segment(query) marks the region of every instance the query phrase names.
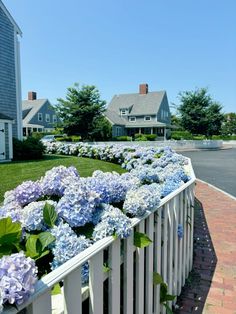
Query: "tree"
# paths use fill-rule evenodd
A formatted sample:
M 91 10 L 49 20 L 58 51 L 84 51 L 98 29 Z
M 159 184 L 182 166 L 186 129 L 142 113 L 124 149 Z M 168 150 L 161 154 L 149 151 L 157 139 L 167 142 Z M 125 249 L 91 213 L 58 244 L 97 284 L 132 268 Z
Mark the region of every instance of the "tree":
M 103 116 L 100 117 L 95 119 L 94 124 L 93 135 L 93 139 L 96 140 L 106 140 L 104 141 L 111 139 L 112 135 L 112 126 L 110 122 Z
M 220 104 L 212 100 L 211 96 L 208 93 L 207 89 L 202 88 L 194 91 L 187 91 L 179 93 L 180 105 L 178 109 L 180 113 L 181 117 L 181 124 L 184 129 L 195 135 L 199 134 L 204 135 L 210 137 L 215 134 L 219 134 L 224 116 L 221 112 L 222 108 Z
M 102 115 L 105 109 L 105 101 L 100 99 L 100 94 L 95 86 L 84 85 L 80 89 L 78 84 L 74 84 L 74 86 L 67 89 L 66 99 L 59 98 L 58 101 L 57 112 L 62 121 L 62 125 L 65 133 L 69 135 L 80 135 L 84 139 L 88 139 L 92 140 L 94 131 L 96 125 L 96 121 L 102 118 Z
M 236 113 L 229 113 L 224 115 L 224 121 L 222 125 L 221 134 L 225 136 L 235 135 L 236 133 Z

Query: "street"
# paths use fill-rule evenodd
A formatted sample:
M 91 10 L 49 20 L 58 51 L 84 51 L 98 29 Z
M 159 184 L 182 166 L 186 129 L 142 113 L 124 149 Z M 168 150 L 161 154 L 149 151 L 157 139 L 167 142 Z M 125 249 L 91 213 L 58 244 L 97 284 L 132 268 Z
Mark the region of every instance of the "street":
M 236 197 L 236 147 L 231 149 L 222 150 L 214 151 L 203 151 L 183 152 L 180 153 L 190 158 L 191 158 L 196 177 L 209 183 L 212 184 L 230 194 Z

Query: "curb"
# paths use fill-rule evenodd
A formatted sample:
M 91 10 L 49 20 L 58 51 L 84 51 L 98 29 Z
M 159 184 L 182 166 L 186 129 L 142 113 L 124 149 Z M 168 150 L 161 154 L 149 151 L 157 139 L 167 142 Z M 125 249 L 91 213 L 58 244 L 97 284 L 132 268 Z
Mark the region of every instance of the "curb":
M 232 195 L 217 187 L 203 180 L 197 178 L 196 181 L 198 181 L 202 183 L 206 184 L 210 187 L 222 193 L 236 201 L 236 197 L 235 197 Z

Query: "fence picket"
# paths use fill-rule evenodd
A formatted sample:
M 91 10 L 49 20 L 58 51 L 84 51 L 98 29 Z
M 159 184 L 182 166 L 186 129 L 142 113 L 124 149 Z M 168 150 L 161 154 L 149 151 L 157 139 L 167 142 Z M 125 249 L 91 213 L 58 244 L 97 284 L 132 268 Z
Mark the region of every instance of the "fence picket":
M 134 257 L 133 248 L 134 250 L 133 241 L 133 231 L 130 236 L 126 239 L 124 241 L 124 291 L 124 313 L 127 313 L 132 314 L 133 312 L 133 271 L 134 273 L 133 264 L 133 255 Z
M 177 294 L 180 295 L 182 287 L 182 280 L 183 262 L 183 238 L 179 238 L 181 239 L 178 239 L 179 244 L 178 255 L 178 290 Z M 179 223 L 183 228 L 183 192 L 181 192 L 179 196 Z
M 153 242 L 146 248 L 145 261 L 145 290 L 145 314 L 152 314 L 153 312 Z M 152 241 L 154 240 L 153 236 L 154 228 L 154 214 L 152 213 L 146 220 L 146 234 Z
M 109 313 L 115 314 L 119 314 L 120 312 L 120 239 L 118 239 L 114 242 L 113 242 L 109 248 L 109 261 L 108 265 L 110 269 L 109 274 Z
M 72 272 L 68 275 L 66 277 L 64 280 L 64 314 L 81 314 L 82 312 L 82 308 L 81 287 L 81 267 L 78 267 L 77 269 Z
M 51 314 L 51 290 L 49 289 L 43 294 L 37 297 L 27 308 L 27 314 Z
M 161 261 L 162 241 L 162 213 L 163 207 L 159 208 L 155 216 L 156 221 L 155 226 L 155 247 L 154 252 L 155 250 L 154 259 L 155 257 L 154 271 L 160 274 L 161 272 Z M 160 285 L 155 285 L 154 288 L 154 314 L 159 314 L 160 312 Z
M 135 313 L 138 314 L 143 314 L 144 312 L 144 249 L 142 248 L 137 248 L 136 255 L 136 284 L 135 303 L 135 309 L 136 309 Z M 144 233 L 144 220 L 140 222 L 140 223 L 137 227 L 137 231 L 141 233 Z
M 174 295 L 177 295 L 178 277 L 178 272 L 179 268 L 178 261 L 178 250 L 179 252 L 178 243 L 179 243 L 178 238 L 178 232 L 177 234 L 178 229 L 178 225 L 179 207 L 179 198 L 177 197 L 172 201 L 174 202 L 173 215 L 173 268 L 174 266 L 173 273 L 173 283 L 172 288 L 173 286 L 173 291 L 172 291 Z
M 89 260 L 89 281 L 90 301 L 90 314 L 102 314 L 103 312 L 103 250 L 99 252 Z

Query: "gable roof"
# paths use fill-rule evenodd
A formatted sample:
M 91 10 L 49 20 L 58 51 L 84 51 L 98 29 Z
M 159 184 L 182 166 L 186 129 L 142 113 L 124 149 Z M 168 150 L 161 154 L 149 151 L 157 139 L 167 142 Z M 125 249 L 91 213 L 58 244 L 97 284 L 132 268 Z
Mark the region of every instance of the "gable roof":
M 111 110 L 108 107 L 104 114 L 107 118 L 112 124 L 121 125 L 122 125 L 126 124 L 126 120 L 121 117 L 115 112 Z
M 13 18 L 3 3 L 2 0 L 0 0 L 0 7 L 8 18 L 14 27 L 17 33 L 21 36 L 22 36 L 22 32 L 18 25 Z
M 137 93 L 131 94 L 127 94 L 115 95 L 112 99 L 108 107 L 109 110 L 113 111 L 117 114 L 121 113 L 120 112 L 120 109 L 124 108 L 128 108 L 130 109 L 129 116 L 132 115 L 152 115 L 157 114 L 158 111 L 161 103 L 166 93 L 165 91 L 160 91 L 158 92 L 149 92 L 146 94 L 141 94 Z
M 28 124 L 30 121 L 34 116 L 40 109 L 48 100 L 46 99 L 38 99 L 36 100 L 24 100 L 22 103 L 22 117 L 24 124 Z

